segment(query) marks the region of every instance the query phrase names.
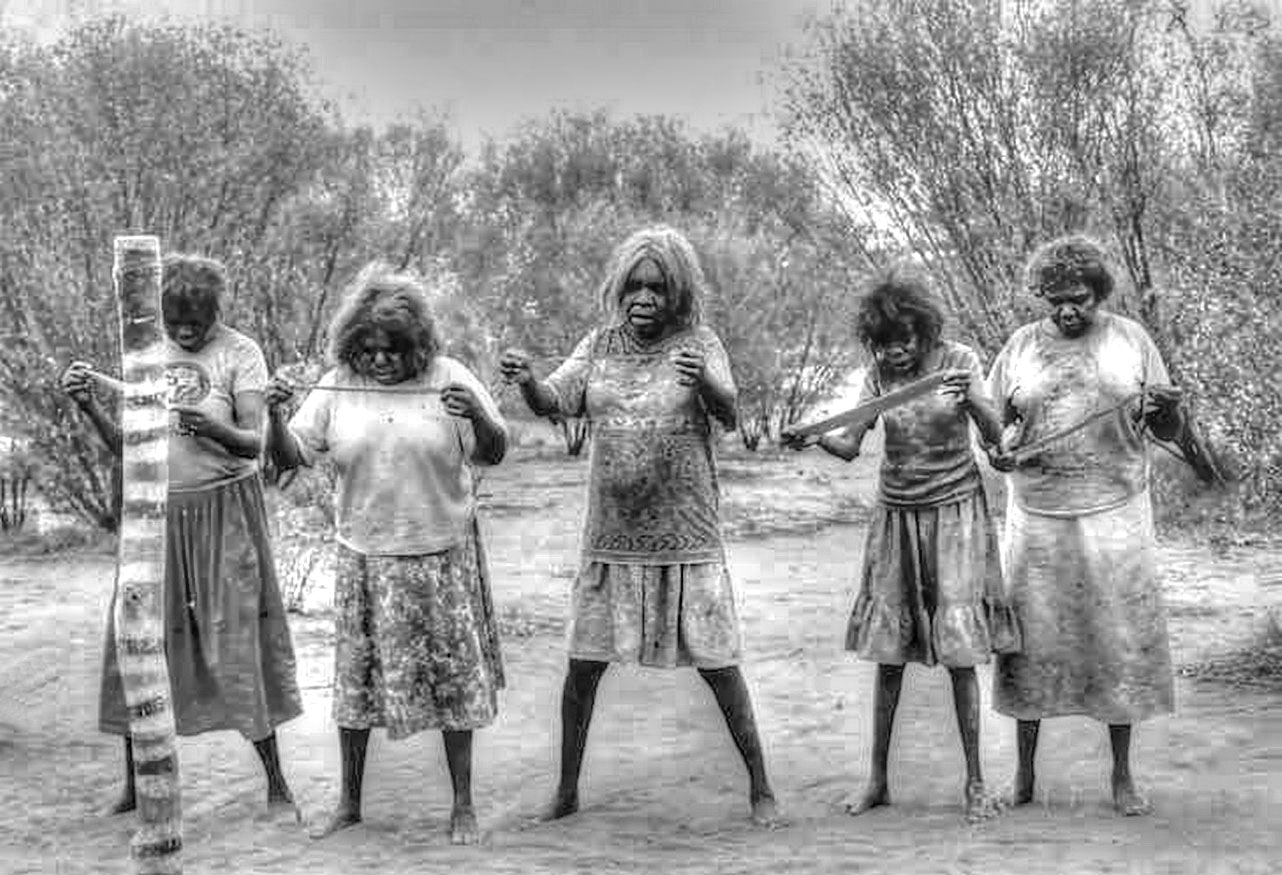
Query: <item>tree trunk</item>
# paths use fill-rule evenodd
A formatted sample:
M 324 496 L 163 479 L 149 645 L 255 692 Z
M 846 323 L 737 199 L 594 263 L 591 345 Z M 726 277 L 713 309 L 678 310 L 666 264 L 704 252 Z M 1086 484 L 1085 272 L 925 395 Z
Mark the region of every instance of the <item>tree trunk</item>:
M 116 237 L 114 275 L 119 308 L 124 395 L 121 415 L 122 445 L 122 504 L 115 606 L 115 639 L 130 724 L 140 825 L 130 845 L 137 873 L 182 873 L 180 787 L 171 689 L 165 650 L 164 596 L 169 418 L 165 400 L 164 353 L 161 312 L 159 240 L 154 236 Z

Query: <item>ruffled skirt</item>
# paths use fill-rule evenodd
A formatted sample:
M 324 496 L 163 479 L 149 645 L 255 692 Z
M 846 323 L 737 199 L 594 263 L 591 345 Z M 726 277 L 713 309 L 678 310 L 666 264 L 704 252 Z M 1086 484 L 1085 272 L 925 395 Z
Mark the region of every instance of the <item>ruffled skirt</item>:
M 922 510 L 877 505 L 867 534 L 861 584 L 847 628 L 846 648 L 864 659 L 887 664 L 918 663 L 962 668 L 988 662 L 992 652 L 1015 652 L 1021 648 L 1020 625 L 1004 591 L 997 536 L 983 490 L 959 501 Z

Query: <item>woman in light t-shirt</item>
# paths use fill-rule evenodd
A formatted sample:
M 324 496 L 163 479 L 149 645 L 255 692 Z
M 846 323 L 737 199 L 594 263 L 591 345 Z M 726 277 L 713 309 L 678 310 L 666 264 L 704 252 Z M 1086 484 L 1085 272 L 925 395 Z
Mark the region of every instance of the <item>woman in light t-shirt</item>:
M 414 277 L 372 265 L 358 276 L 329 328 L 331 369 L 319 381 L 287 424 L 281 406 L 294 395 L 291 385 L 275 379 L 268 394 L 273 458 L 283 471 L 328 456 L 337 466 L 336 523 L 337 557 L 334 716 L 339 727 L 343 786 L 337 808 L 310 828 L 316 838 L 360 822 L 362 781 L 370 728 L 381 725 L 394 740 L 428 729 L 441 729 L 454 792 L 450 839 L 457 844 L 473 844 L 479 836 L 470 790 L 472 731 L 493 722 L 504 675 L 486 564 L 476 521 L 471 465 L 500 463 L 506 451 L 506 426 L 489 391 L 461 362 L 438 353 L 440 342 L 424 289 Z
M 165 369 L 172 420 L 168 446 L 168 486 L 164 593 L 165 639 L 177 734 L 186 736 L 219 730 L 235 730 L 253 742 L 266 772 L 268 804 L 291 805 L 292 798 L 280 765 L 275 728 L 301 713 L 295 658 L 272 555 L 259 466 L 264 430 L 264 396 L 269 376 L 262 351 L 252 339 L 220 322 L 220 300 L 226 283 L 223 265 L 205 257 L 176 254 L 165 257 L 162 274 L 162 312 L 166 330 Z M 125 737 L 125 787 L 112 813 L 134 810 L 136 798 L 128 716 L 114 635 L 114 610 L 109 610 L 100 698 L 99 729 Z M 94 394 L 103 387 L 87 362 L 70 365 L 62 384 L 115 453 L 122 451 L 119 421 Z

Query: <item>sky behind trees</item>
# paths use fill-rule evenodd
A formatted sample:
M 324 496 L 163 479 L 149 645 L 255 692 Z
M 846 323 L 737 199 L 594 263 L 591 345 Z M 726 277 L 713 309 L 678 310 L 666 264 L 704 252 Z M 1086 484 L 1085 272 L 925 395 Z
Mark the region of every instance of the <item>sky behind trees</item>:
M 503 136 L 522 118 L 543 115 L 550 110 L 607 108 L 620 117 L 638 113 L 675 115 L 704 130 L 735 124 L 763 141 L 772 139 L 777 128 L 770 114 L 777 81 L 772 76 L 784 45 L 801 39 L 805 15 L 830 10 L 833 0 L 0 0 L 3 24 L 46 40 L 74 21 L 93 14 L 121 12 L 140 17 L 167 16 L 179 21 L 230 19 L 246 26 L 269 25 L 288 41 L 307 47 L 322 87 L 352 121 L 384 122 L 417 106 L 448 109 L 463 141 L 473 147 L 486 135 Z

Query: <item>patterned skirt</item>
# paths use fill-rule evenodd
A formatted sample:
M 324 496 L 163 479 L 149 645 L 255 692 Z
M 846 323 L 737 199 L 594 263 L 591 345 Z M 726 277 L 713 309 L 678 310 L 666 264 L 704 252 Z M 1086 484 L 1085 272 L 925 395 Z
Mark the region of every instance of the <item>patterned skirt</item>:
M 254 742 L 265 738 L 279 725 L 302 713 L 296 677 L 296 662 L 273 559 L 261 478 L 257 474 L 206 490 L 168 494 L 164 594 L 166 648 L 177 734 L 193 735 L 216 730 L 235 730 Z M 108 616 L 100 697 L 99 727 L 103 732 L 125 735 L 130 729 L 116 652 L 113 596 Z
M 876 505 L 866 539 L 861 586 L 847 627 L 846 648 L 867 660 L 889 664 L 917 663 L 965 668 L 990 661 L 989 653 L 1019 650 L 1021 639 L 1018 618 L 1005 597 L 996 532 L 982 489 L 959 501 L 917 510 Z
M 1156 545 L 1150 497 L 1146 491 L 1118 509 L 1072 518 L 1061 518 L 1027 513 L 1010 500 L 1003 547 L 1011 595 L 1025 628 L 1025 647 L 1020 654 L 999 657 L 994 675 L 994 708 L 1002 714 L 1027 720 L 1066 715 L 1085 715 L 1107 723 L 1131 723 L 1174 710 L 1174 689 L 1165 614 L 1156 567 Z
M 389 738 L 399 739 L 427 729 L 462 731 L 490 725 L 497 714 L 497 692 L 505 686 L 497 623 L 479 531 L 475 526 L 461 545 L 440 553 L 407 557 L 364 555 L 339 544 L 335 598 L 336 638 L 333 713 L 339 727 L 355 729 L 385 727 Z
M 742 637 L 735 596 L 727 568 L 723 562 L 684 564 L 650 565 L 586 562 L 575 579 L 571 600 L 571 617 L 568 633 L 570 658 L 581 660 L 636 663 L 649 667 L 672 668 L 687 665 L 711 670 L 736 665 L 741 661 Z

